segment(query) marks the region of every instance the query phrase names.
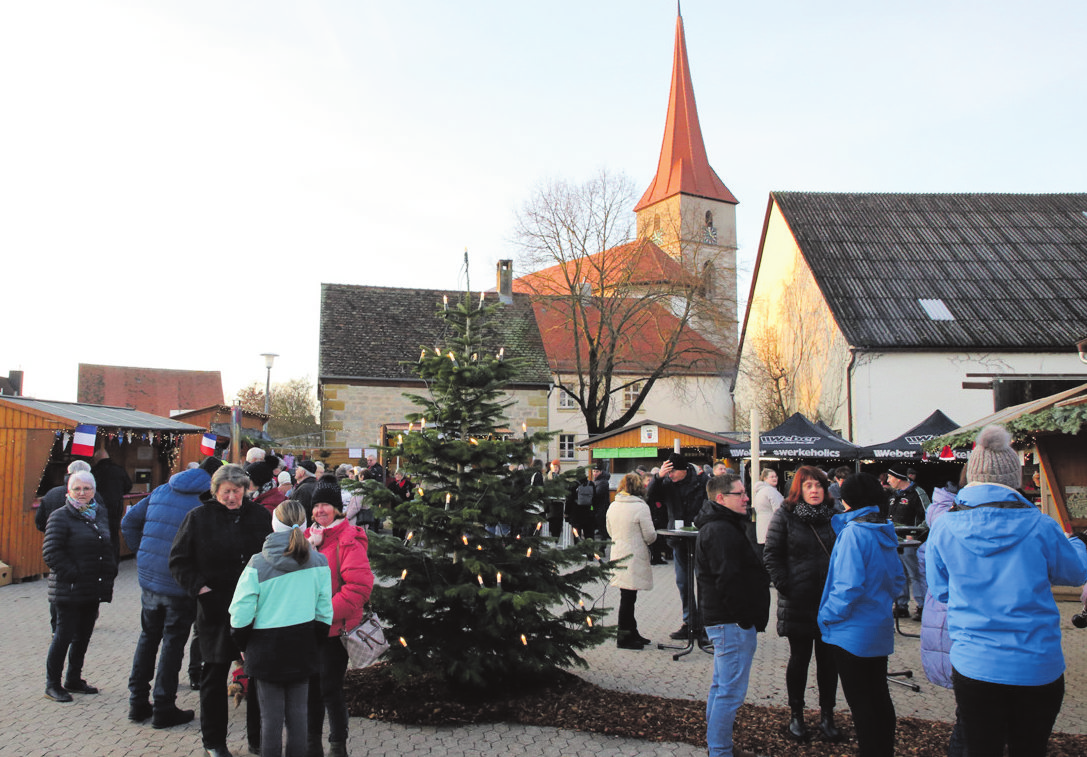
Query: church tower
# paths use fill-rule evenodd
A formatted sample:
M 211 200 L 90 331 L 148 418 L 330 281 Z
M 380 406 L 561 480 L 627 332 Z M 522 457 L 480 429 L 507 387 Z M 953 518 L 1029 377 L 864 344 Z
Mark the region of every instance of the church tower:
M 694 324 L 703 334 L 729 351 L 735 348 L 737 327 L 736 238 L 736 199 L 710 166 L 702 136 L 687 56 L 682 15 L 677 13 L 673 68 L 667 115 L 657 171 L 651 183 L 635 207 L 638 237 L 650 239 L 706 283 L 707 313 Z

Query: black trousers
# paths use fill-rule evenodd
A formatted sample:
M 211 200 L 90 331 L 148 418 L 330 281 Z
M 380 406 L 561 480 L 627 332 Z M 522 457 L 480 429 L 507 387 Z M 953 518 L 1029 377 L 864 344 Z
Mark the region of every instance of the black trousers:
M 56 626 L 47 655 L 46 664 L 46 677 L 47 685 L 60 686 L 65 658 L 69 661 L 65 680 L 78 684 L 81 679 L 85 657 L 99 613 L 99 601 L 77 604 L 61 604 L 51 603 L 51 607 L 56 609 Z
M 1063 675 L 1053 682 L 1037 686 L 1020 686 L 985 682 L 967 677 L 952 669 L 952 678 L 959 716 L 965 738 L 967 754 L 971 757 L 1002 757 L 1006 744 L 1009 757 L 1043 757 L 1046 753 L 1048 740 L 1063 701 L 1065 684 Z
M 227 679 L 234 664 L 203 661 L 200 693 L 200 723 L 203 746 L 208 749 L 225 746 L 228 732 L 228 708 Z M 247 739 L 250 744 L 255 746 L 260 743 L 261 724 L 260 711 L 255 679 L 250 679 L 246 702 Z
M 827 645 L 833 655 L 844 695 L 852 713 L 859 748 L 858 753 L 860 757 L 894 757 L 896 716 L 887 681 L 888 657 L 859 657 L 837 646 Z
M 617 627 L 619 631 L 637 631 L 637 624 L 635 616 L 635 606 L 638 594 L 637 590 L 624 589 L 620 589 L 620 601 L 618 610 Z
M 787 636 L 790 647 L 790 655 L 786 670 L 786 683 L 790 709 L 803 709 L 809 666 L 813 650 L 816 658 L 816 676 L 820 710 L 832 711 L 835 705 L 838 673 L 835 659 L 830 650 L 830 646 L 817 637 L 795 634 Z

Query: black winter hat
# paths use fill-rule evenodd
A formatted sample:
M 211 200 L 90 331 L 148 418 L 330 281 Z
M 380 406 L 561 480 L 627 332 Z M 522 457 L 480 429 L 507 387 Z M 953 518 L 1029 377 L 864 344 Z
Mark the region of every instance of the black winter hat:
M 688 462 L 685 456 L 680 453 L 671 452 L 665 461 L 672 463 L 673 470 L 686 470 L 688 466 Z
M 329 504 L 338 509 L 342 508 L 343 504 L 341 489 L 337 481 L 334 473 L 325 473 L 319 480 L 314 489 L 311 504 L 314 505 L 321 503 Z
M 224 464 L 222 460 L 213 456 L 209 456 L 202 461 L 199 467 L 210 475 L 212 475 Z
M 297 464 L 296 468 L 300 468 L 307 471 L 310 475 L 315 475 L 317 469 L 315 463 L 312 461 L 306 460 L 308 461 L 303 461 Z
M 869 506 L 877 506 L 883 509 L 887 504 L 887 498 L 878 479 L 871 474 L 862 472 L 848 477 L 840 486 L 841 499 L 854 511 Z

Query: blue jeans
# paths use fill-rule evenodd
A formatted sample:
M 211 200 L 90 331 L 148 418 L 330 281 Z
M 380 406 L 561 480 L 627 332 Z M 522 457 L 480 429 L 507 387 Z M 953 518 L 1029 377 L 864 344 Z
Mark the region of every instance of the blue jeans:
M 686 544 L 676 539 L 677 544 L 673 547 L 675 578 L 677 587 L 681 597 L 683 622 L 698 628 L 702 625 L 697 611 L 694 593 L 688 594 L 689 590 L 693 588 L 689 584 L 689 557 Z
M 746 695 L 753 658 L 757 644 L 756 628 L 742 629 L 736 624 L 722 624 L 705 628 L 714 649 L 714 673 L 707 701 L 707 739 L 710 757 L 733 757 L 733 727 L 736 714 Z
M 915 602 L 919 608 L 923 607 L 927 590 L 927 582 L 924 574 L 920 568 L 917 553 L 917 548 L 904 548 L 899 556 L 907 580 L 902 595 L 896 598 L 895 603 L 900 607 L 907 607 L 910 594 L 912 593 Z
M 196 605 L 194 600 L 188 596 L 176 597 L 162 594 L 143 588 L 142 593 L 141 632 L 134 656 L 129 680 L 130 704 L 142 704 L 147 702 L 151 688 L 150 684 L 153 674 L 155 681 L 153 698 L 155 710 L 167 711 L 174 707 L 180 670 L 189 633 L 195 618 Z M 158 664 L 156 673 L 156 655 Z

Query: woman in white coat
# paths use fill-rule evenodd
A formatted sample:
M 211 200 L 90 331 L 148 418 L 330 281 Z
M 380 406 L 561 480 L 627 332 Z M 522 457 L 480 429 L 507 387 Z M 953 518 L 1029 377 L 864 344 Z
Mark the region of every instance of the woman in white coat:
M 641 474 L 628 472 L 619 483 L 614 501 L 607 511 L 606 522 L 607 530 L 613 541 L 611 560 L 616 561 L 629 558 L 618 566 L 610 584 L 620 589 L 617 644 L 618 648 L 639 650 L 651 642 L 638 634 L 635 616 L 635 606 L 638 590 L 651 590 L 653 585 L 649 546 L 657 537 L 648 505 L 643 499 L 644 489 Z
M 752 500 L 752 507 L 755 513 L 756 549 L 757 556 L 762 560 L 763 547 L 765 543 L 770 523 L 774 514 L 785 498 L 778 489 L 778 473 L 772 468 L 766 468 L 761 471 L 760 481 L 755 484 Z

